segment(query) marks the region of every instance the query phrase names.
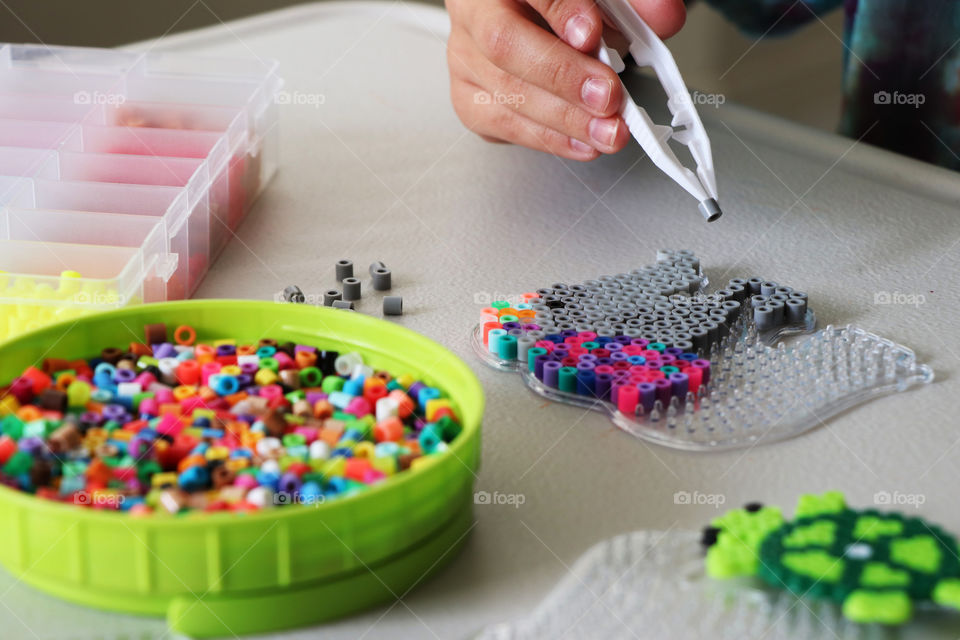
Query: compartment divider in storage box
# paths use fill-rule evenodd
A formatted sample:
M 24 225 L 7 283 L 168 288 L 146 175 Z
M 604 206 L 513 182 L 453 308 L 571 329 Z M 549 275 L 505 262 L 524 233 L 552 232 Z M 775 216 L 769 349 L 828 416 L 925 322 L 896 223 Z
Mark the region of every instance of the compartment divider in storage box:
M 274 96 L 282 85 L 275 61 L 203 58 L 152 52 L 0 44 L 0 245 L 0 340 L 27 328 L 92 310 L 139 302 L 188 298 L 277 168 L 277 108 Z M 79 272 L 83 278 L 63 277 L 60 272 Z M 103 262 L 91 259 L 102 248 Z

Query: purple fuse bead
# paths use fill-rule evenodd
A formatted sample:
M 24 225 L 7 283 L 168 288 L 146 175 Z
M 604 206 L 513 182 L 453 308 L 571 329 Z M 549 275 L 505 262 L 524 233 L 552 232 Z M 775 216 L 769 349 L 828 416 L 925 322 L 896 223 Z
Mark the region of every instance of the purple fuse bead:
M 522 329 L 522 325 L 518 322 L 513 321 L 511 322 L 507 322 L 502 324 L 502 329 L 509 331 L 513 329 Z
M 611 391 L 611 384 L 613 380 L 613 375 L 609 373 L 600 373 L 595 375 L 595 395 L 602 400 L 606 400 L 609 398 Z
M 118 383 L 125 383 L 132 382 L 137 378 L 137 374 L 134 370 L 130 369 L 121 368 L 116 370 L 114 376 L 114 381 Z
M 659 379 L 653 382 L 656 389 L 656 398 L 661 404 L 662 410 L 666 410 L 670 403 L 672 395 L 672 382 L 667 379 Z
M 532 324 L 524 324 L 522 328 L 523 328 L 524 331 L 536 331 L 542 329 L 539 325 L 530 323 Z
M 177 357 L 177 352 L 171 343 L 162 343 L 160 344 L 152 345 L 153 357 L 159 359 L 171 357 Z
M 668 378 L 672 386 L 672 395 L 677 398 L 679 398 L 682 403 L 686 397 L 689 387 L 689 379 L 686 373 L 676 372 L 670 374 Z
M 552 360 L 549 354 L 542 354 L 537 356 L 534 361 L 534 374 L 537 379 L 542 381 L 543 377 L 543 368 L 545 363 Z
M 545 362 L 543 366 L 543 383 L 547 386 L 554 389 L 558 387 L 558 382 L 559 370 L 562 366 L 560 362 L 555 360 L 553 361 Z
M 236 347 L 233 345 L 221 345 L 216 348 L 216 352 L 218 357 L 225 356 L 231 356 L 236 354 Z
M 656 395 L 657 389 L 654 383 L 645 382 L 637 384 L 637 386 L 639 393 L 639 403 L 643 408 L 645 413 L 649 413 L 653 409 L 656 399 Z

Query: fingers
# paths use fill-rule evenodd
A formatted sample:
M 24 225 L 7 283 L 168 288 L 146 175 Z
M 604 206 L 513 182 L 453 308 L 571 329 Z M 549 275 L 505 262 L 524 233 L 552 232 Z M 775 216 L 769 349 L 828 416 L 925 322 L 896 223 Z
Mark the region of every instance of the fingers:
M 676 34 L 684 26 L 686 15 L 686 8 L 683 0 L 629 0 L 640 16 L 661 38 L 666 39 Z
M 528 4 L 546 20 L 552 31 L 573 48 L 585 53 L 589 53 L 595 50 L 599 43 L 603 26 L 603 15 L 594 0 L 527 0 Z
M 499 10 L 500 14 L 469 26 L 473 39 L 483 56 L 498 68 L 586 110 L 595 116 L 610 117 L 616 113 L 622 101 L 621 85 L 617 76 L 612 70 L 595 58 L 576 50 L 553 35 L 524 18 L 518 9 L 505 5 Z
M 457 109 L 458 115 L 467 127 L 488 141 L 513 143 L 572 160 L 585 161 L 592 160 L 599 156 L 599 152 L 591 146 L 551 128 L 542 123 L 530 119 L 508 106 L 494 102 L 492 94 L 476 85 L 462 81 L 452 84 L 451 91 L 453 102 Z
M 629 138 L 629 133 L 625 124 L 620 117 L 603 118 L 594 116 L 578 106 L 530 84 L 497 68 L 476 51 L 472 56 L 465 51 L 466 58 L 458 57 L 450 60 L 451 69 L 458 75 L 466 74 L 468 68 L 473 70 L 479 86 L 490 88 L 490 105 L 498 105 L 512 108 L 521 115 L 569 137 L 587 143 L 602 153 L 615 153 L 625 146 Z

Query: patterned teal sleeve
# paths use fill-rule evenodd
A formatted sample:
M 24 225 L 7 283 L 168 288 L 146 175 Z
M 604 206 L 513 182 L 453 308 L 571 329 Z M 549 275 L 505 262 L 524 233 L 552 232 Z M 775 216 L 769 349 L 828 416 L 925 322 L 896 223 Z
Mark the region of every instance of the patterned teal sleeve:
M 786 33 L 813 20 L 818 16 L 840 7 L 844 0 L 707 0 L 707 2 L 744 31 L 756 35 Z

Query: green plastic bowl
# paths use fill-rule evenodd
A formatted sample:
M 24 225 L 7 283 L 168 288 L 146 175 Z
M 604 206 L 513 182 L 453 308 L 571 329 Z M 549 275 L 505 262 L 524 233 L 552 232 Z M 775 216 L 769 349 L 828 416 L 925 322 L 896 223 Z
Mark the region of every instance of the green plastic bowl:
M 357 313 L 300 305 L 242 301 L 190 301 L 130 307 L 51 325 L 0 344 L 0 380 L 7 382 L 45 357 L 88 358 L 108 345 L 142 340 L 144 324 L 162 322 L 172 328 L 185 323 L 195 328 L 201 341 L 227 337 L 251 343 L 267 336 L 329 349 L 358 351 L 372 367 L 412 374 L 448 393 L 464 428 L 446 452 L 433 458 L 430 464 L 393 476 L 363 493 L 313 506 L 301 505 L 252 513 L 192 513 L 179 517 L 138 517 L 44 500 L 0 486 L 1 563 L 19 579 L 49 593 L 93 607 L 149 615 L 166 615 L 171 629 L 194 637 L 229 636 L 300 626 L 332 619 L 399 597 L 452 557 L 472 526 L 473 480 L 479 463 L 481 421 L 484 403 L 481 385 L 466 365 L 447 349 L 407 329 Z

